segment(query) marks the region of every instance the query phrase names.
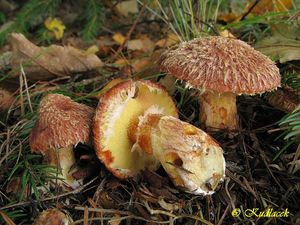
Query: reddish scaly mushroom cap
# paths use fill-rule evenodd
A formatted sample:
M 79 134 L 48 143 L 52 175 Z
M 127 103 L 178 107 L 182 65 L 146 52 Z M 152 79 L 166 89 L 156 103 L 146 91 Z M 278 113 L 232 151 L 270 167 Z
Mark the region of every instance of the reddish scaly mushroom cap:
M 32 151 L 44 154 L 50 149 L 57 149 L 70 147 L 79 143 L 88 143 L 91 136 L 91 127 L 94 111 L 91 107 L 74 102 L 70 98 L 60 94 L 49 94 L 43 98 L 40 104 L 39 117 L 30 135 L 29 140 L 30 146 Z
M 246 43 L 242 41 L 235 39 L 219 37 L 198 38 L 188 42 L 183 42 L 178 46 L 171 49 L 163 53 L 159 62 L 161 70 L 178 78 L 185 81 L 192 86 L 196 88 L 211 90 L 221 93 L 226 92 L 231 92 L 237 94 L 252 94 L 261 93 L 272 90 L 280 86 L 281 77 L 278 69 L 272 60 L 256 50 Z

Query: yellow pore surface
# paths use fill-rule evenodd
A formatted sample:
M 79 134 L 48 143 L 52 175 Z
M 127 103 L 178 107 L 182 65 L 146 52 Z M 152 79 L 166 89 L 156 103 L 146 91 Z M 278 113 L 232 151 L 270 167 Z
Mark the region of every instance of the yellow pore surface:
M 136 82 L 133 86 L 129 87 L 124 90 L 121 90 L 114 101 L 116 103 L 111 107 L 106 115 L 107 123 L 102 126 L 102 130 L 106 130 L 103 141 L 104 147 L 103 151 L 110 151 L 112 161 L 109 167 L 121 173 L 132 175 L 143 169 L 150 167 L 158 163 L 153 157 L 137 151 L 132 151 L 133 144 L 128 137 L 127 129 L 134 123 L 138 123 L 139 119 L 139 116 L 143 115 L 146 110 L 154 106 L 162 110 L 163 114 L 177 117 L 177 111 L 172 99 L 165 90 L 151 86 L 143 82 Z

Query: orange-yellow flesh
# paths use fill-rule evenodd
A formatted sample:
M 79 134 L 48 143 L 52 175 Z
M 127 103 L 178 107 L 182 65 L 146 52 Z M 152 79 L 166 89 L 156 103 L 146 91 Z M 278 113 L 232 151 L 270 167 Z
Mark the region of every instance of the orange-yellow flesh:
M 165 115 L 177 116 L 176 108 L 171 98 L 166 92 L 155 87 L 152 87 L 142 82 L 135 82 L 136 85 L 130 88 L 130 90 L 121 90 L 115 98 L 114 103 L 110 106 L 105 115 L 105 123 L 101 125 L 104 132 L 104 137 L 102 140 L 104 148 L 102 152 L 110 151 L 112 160 L 111 161 L 109 167 L 115 169 L 120 173 L 127 174 L 127 173 L 132 175 L 143 169 L 154 166 L 157 167 L 158 162 L 153 157 L 137 151 L 132 151 L 133 143 L 128 136 L 128 130 L 138 119 L 147 109 L 154 106 L 162 110 Z
M 238 119 L 236 103 L 236 95 L 232 93 L 218 93 L 210 91 L 205 91 L 200 97 L 200 120 L 203 125 L 209 130 L 218 129 L 223 129 L 236 130 L 238 127 Z

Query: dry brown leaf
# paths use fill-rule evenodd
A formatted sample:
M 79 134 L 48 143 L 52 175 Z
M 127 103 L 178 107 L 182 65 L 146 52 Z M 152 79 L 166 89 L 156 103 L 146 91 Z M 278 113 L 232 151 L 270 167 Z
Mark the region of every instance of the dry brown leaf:
M 252 0 L 248 0 L 248 3 L 242 13 L 232 12 L 218 16 L 218 20 L 220 20 L 224 21 L 228 23 L 236 22 L 240 21 L 250 10 L 250 15 L 262 15 L 269 12 L 284 12 L 289 10 L 293 5 L 293 0 L 261 0 L 257 2 L 258 1 Z
M 132 62 L 131 65 L 133 68 L 135 70 L 133 71 L 138 73 L 143 71 L 149 67 L 153 62 L 151 59 L 152 58 L 144 58 L 140 59 L 137 59 Z
M 165 87 L 171 96 L 172 95 L 175 93 L 176 89 L 176 84 L 175 86 L 176 80 L 176 78 L 175 77 L 168 74 L 167 73 L 164 77 L 159 80 L 159 83 Z
M 154 42 L 147 37 L 142 37 L 144 38 L 138 39 L 129 40 L 127 44 L 127 49 L 130 50 L 134 51 L 137 50 L 145 52 L 151 52 L 153 51 L 155 46 Z
M 75 74 L 93 70 L 103 66 L 102 61 L 94 54 L 90 54 L 85 51 L 80 50 L 70 46 L 65 46 L 51 45 L 48 47 L 39 47 L 34 44 L 27 39 L 21 34 L 13 33 L 11 36 L 11 44 L 13 49 L 13 53 L 12 64 L 13 71 L 17 72 L 13 75 L 18 75 L 20 64 L 22 64 L 24 68 L 26 74 L 29 79 L 34 80 L 43 80 L 48 79 L 54 76 L 63 76 Z
M 286 11 L 290 8 L 291 8 L 293 4 L 293 0 L 260 0 L 252 10 L 251 9 L 251 14 L 257 15 L 261 15 L 268 12 L 282 12 Z M 251 7 L 252 7 L 255 2 L 256 1 L 251 0 L 247 8 L 248 11 Z

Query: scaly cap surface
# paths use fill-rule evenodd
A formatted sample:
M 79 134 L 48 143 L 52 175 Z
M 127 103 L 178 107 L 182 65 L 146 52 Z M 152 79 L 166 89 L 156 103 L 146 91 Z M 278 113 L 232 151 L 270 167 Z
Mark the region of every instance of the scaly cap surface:
M 31 132 L 29 139 L 29 143 L 32 151 L 44 153 L 50 149 L 57 149 L 70 147 L 79 143 L 88 143 L 91 136 L 91 127 L 94 113 L 94 109 L 88 106 L 81 104 L 75 102 L 68 97 L 60 94 L 49 94 L 43 98 L 40 104 L 39 116 L 34 127 Z
M 272 90 L 280 86 L 281 79 L 279 71 L 274 62 L 264 55 L 256 50 L 246 43 L 240 40 L 214 36 L 216 37 L 199 38 L 188 42 L 184 42 L 170 49 L 163 53 L 159 61 L 160 69 L 165 72 L 172 75 L 181 80 L 185 81 L 195 88 L 211 90 L 218 92 L 231 92 L 237 94 L 252 94 L 261 93 Z

